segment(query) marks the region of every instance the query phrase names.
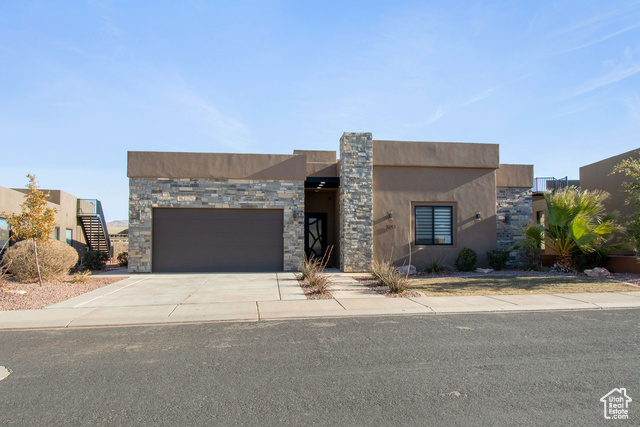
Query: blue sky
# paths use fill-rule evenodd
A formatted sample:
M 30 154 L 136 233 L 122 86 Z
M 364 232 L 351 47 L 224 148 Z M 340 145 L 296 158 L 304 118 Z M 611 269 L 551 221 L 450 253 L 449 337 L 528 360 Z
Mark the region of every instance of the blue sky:
M 305 1 L 51 1 L 8 0 L 0 3 L 0 144 L 3 159 L 0 187 L 24 187 L 27 173 L 35 173 L 42 188 L 58 188 L 82 198 L 101 198 L 108 221 L 127 218 L 128 184 L 125 153 L 129 150 L 215 152 L 290 153 L 295 149 L 337 150 L 342 131 L 372 132 L 375 139 L 499 143 L 501 162 L 535 164 L 535 175 L 578 178 L 578 167 L 640 147 L 640 1 Z

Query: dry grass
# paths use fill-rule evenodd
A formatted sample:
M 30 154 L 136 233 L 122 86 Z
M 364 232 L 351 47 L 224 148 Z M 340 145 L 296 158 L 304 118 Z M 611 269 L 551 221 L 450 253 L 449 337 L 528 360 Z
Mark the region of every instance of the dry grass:
M 409 288 L 423 293 L 428 296 L 462 296 L 485 295 L 509 295 L 532 294 L 611 292 L 619 292 L 640 291 L 639 287 L 613 280 L 582 277 L 556 276 L 539 276 L 498 275 L 492 276 L 439 277 L 424 279 L 410 280 Z
M 402 294 L 406 289 L 408 282 L 409 284 L 408 275 L 400 274 L 395 266 L 388 262 L 381 262 L 373 261 L 370 268 L 371 273 L 382 285 L 387 287 L 391 293 Z
M 323 295 L 328 294 L 328 289 L 330 284 L 328 276 L 324 272 L 330 258 L 333 247 L 330 247 L 325 253 L 322 258 L 314 257 L 309 257 L 305 254 L 302 265 L 300 266 L 301 274 L 297 277 L 299 281 L 303 281 L 318 294 Z

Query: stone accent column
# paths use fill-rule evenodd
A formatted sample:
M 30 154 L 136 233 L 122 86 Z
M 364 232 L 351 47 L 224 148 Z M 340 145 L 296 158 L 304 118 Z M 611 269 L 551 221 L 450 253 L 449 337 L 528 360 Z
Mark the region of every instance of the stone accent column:
M 532 195 L 531 188 L 497 188 L 497 249 L 506 250 L 513 246 L 516 242 L 522 239 L 523 235 L 520 229 L 533 220 L 532 199 Z M 512 251 L 506 266 L 510 267 L 516 267 L 518 263 L 517 252 Z
M 340 141 L 340 161 L 339 165 L 340 177 L 340 192 L 339 196 L 340 216 L 340 267 L 345 272 L 356 272 L 367 271 L 373 258 L 373 145 L 371 133 L 344 133 Z

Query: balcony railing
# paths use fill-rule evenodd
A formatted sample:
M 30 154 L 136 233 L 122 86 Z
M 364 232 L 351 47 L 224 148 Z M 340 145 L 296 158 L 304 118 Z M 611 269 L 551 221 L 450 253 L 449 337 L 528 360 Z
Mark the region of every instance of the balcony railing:
M 559 189 L 566 188 L 569 182 L 568 177 L 561 178 L 549 177 L 539 177 L 535 178 L 533 190 L 534 193 L 542 193 L 546 191 L 553 191 Z

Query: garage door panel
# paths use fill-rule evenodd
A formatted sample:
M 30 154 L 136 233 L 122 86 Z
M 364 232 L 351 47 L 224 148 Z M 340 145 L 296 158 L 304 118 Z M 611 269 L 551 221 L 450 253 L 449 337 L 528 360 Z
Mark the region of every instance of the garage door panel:
M 283 210 L 249 209 L 197 209 L 175 208 L 158 208 L 153 210 L 152 269 L 157 272 L 274 271 L 281 271 L 283 267 Z

